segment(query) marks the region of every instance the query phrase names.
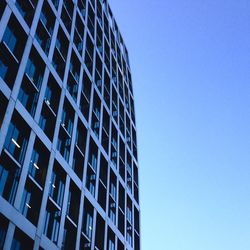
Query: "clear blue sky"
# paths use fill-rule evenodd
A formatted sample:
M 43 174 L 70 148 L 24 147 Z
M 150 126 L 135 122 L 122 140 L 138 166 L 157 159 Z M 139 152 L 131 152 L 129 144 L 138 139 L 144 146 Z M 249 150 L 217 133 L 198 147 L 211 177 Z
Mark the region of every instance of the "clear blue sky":
M 140 186 L 142 250 L 250 250 L 250 244 L 250 0 L 109 0 L 110 4 L 129 51 L 133 77 L 137 122 L 140 172 Z

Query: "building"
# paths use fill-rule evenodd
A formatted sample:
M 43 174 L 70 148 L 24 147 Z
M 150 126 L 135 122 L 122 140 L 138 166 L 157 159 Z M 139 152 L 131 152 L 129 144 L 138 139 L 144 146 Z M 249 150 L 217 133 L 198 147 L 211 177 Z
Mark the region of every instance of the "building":
M 133 90 L 127 50 L 107 0 L 0 0 L 0 182 L 0 249 L 8 250 L 26 249 L 70 249 L 140 250 L 140 215 L 138 188 L 138 168 Z

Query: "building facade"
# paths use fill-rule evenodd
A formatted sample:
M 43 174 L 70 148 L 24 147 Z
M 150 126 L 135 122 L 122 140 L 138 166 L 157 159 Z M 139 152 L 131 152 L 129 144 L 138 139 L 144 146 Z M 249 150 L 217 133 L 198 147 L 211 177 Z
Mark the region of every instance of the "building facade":
M 127 50 L 107 0 L 0 0 L 0 249 L 8 250 L 51 249 L 140 250 L 140 215 L 138 183 L 138 167 L 134 102 L 131 75 Z

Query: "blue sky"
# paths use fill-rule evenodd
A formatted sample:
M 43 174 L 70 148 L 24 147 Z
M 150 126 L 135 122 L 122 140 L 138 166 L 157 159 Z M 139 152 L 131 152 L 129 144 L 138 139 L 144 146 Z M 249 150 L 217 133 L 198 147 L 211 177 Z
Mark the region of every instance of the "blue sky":
M 138 138 L 140 173 L 140 187 L 142 250 L 250 250 L 250 244 L 250 4 L 249 0 L 126 0 L 109 0 L 110 4 L 129 51 L 134 85 Z

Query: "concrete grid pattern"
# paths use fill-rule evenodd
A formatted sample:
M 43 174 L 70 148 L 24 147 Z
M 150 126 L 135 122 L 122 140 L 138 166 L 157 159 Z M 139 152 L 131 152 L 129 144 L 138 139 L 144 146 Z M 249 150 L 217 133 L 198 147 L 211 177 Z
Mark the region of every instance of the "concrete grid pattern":
M 140 216 L 137 148 L 135 116 L 131 74 L 127 50 L 109 5 L 106 0 L 15 0 L 0 0 L 0 187 L 0 249 L 105 249 L 109 250 L 140 249 Z

